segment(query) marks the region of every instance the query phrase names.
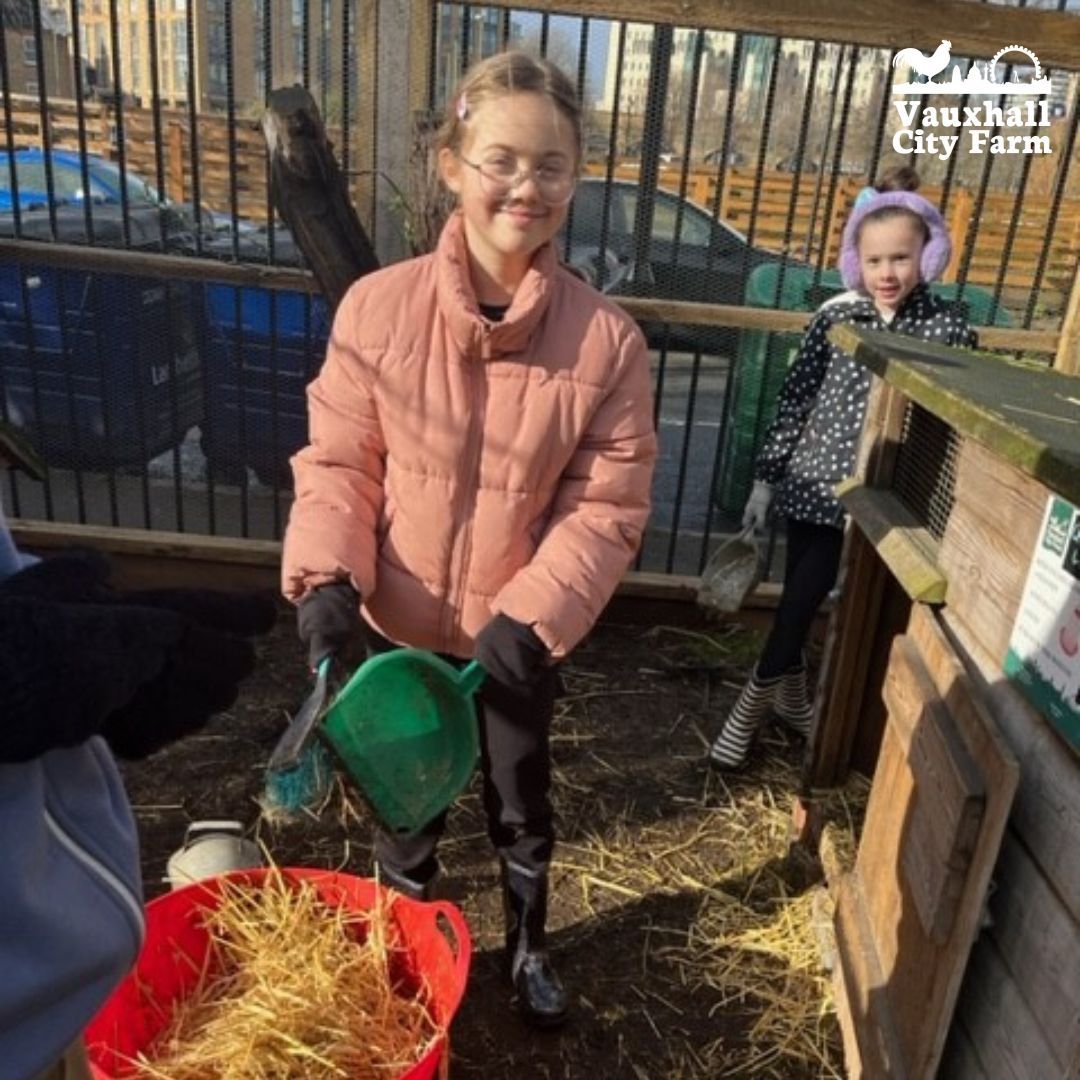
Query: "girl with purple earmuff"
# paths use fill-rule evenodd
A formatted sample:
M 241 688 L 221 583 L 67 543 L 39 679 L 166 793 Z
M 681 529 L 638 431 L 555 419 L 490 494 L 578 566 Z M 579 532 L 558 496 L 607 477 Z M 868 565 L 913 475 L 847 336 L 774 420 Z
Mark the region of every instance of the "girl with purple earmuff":
M 870 372 L 828 341 L 828 328 L 839 323 L 916 337 L 941 345 L 975 347 L 965 305 L 935 296 L 928 287 L 950 263 L 951 242 L 940 212 L 916 191 L 919 180 L 915 170 L 905 167 L 888 171 L 874 188 L 864 189 L 857 198 L 843 234 L 839 267 L 846 291 L 823 304 L 814 317 L 781 388 L 776 415 L 757 458 L 753 488 L 743 513 L 743 527 L 764 530 L 771 512 L 785 520 L 787 540 L 783 591 L 768 640 L 751 676 L 709 752 L 711 765 L 726 770 L 742 767 L 754 737 L 770 712 L 803 737 L 809 736 L 813 715 L 803 648 L 818 609 L 837 581 L 845 514 L 834 494 L 836 484 L 853 473 L 871 382 Z

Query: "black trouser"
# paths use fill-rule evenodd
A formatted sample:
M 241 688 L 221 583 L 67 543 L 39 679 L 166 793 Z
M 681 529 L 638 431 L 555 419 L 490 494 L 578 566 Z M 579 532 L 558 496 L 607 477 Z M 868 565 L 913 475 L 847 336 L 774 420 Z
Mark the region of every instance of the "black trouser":
M 772 628 L 757 667 L 757 674 L 762 680 L 779 676 L 798 664 L 815 615 L 837 580 L 844 530 L 836 526 L 810 523 L 788 518 L 784 585 Z
M 501 856 L 531 871 L 545 868 L 550 859 L 554 843 L 553 815 L 549 796 L 551 779 L 549 736 L 559 678 L 557 668 L 551 667 L 528 697 L 516 697 L 491 678 L 483 683 L 476 696 L 484 803 L 490 840 Z M 417 834 L 405 838 L 376 829 L 374 855 L 379 864 L 422 884 L 436 871 L 435 850 L 446 823 L 447 812 L 443 812 Z M 369 654 L 388 651 L 396 646 L 369 628 L 365 628 Z M 460 668 L 463 662 L 453 657 L 443 657 Z

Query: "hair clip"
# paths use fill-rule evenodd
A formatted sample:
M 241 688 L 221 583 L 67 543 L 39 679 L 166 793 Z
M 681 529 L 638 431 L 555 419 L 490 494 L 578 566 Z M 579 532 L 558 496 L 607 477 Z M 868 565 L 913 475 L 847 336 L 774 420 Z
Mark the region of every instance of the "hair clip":
M 466 94 L 463 92 L 458 99 L 456 107 L 456 115 L 459 121 L 464 121 L 468 118 L 469 109 Z

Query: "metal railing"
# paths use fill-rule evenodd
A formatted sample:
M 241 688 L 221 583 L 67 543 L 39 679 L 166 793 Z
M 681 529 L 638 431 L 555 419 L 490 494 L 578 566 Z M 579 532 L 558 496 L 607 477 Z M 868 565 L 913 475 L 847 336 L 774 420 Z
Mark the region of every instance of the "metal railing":
M 430 246 L 438 221 L 425 136 L 467 64 L 502 47 L 519 46 L 548 55 L 573 75 L 585 104 L 587 170 L 566 231 L 562 252 L 641 318 L 653 351 L 662 455 L 654 493 L 656 509 L 639 566 L 669 572 L 697 572 L 735 517 L 739 494 L 772 403 L 764 389 L 745 396 L 750 373 L 782 361 L 791 342 L 762 329 L 707 326 L 674 305 L 678 302 L 789 308 L 784 279 L 811 273 L 800 307 L 812 308 L 838 286 L 830 275 L 838 234 L 860 184 L 894 161 L 891 48 L 816 40 L 800 24 L 784 34 L 634 21 L 626 5 L 538 12 L 499 5 L 415 4 L 407 27 L 385 25 L 370 0 L 258 0 L 249 19 L 232 0 L 60 5 L 0 3 L 0 77 L 5 134 L 0 159 L 9 200 L 0 242 L 4 339 L 0 344 L 0 410 L 39 435 L 52 466 L 45 484 L 9 480 L 7 506 L 17 516 L 267 539 L 280 536 L 289 506 L 287 454 L 303 441 L 303 384 L 319 368 L 329 320 L 275 216 L 258 118 L 272 87 L 299 81 L 316 97 L 365 224 L 384 262 Z M 1080 179 L 1076 168 L 1077 73 L 1054 68 L 1053 156 L 920 159 L 925 183 L 959 239 L 949 277 L 1021 329 L 1057 332 L 1080 249 Z M 747 282 L 758 265 L 780 261 L 779 280 L 768 298 L 747 298 Z M 24 34 L 33 40 L 33 65 L 18 42 Z

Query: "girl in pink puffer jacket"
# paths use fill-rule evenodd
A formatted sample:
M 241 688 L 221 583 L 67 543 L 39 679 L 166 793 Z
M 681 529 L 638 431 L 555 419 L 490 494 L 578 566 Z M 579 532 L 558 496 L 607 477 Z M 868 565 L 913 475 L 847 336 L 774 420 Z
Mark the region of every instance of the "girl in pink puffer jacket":
M 548 737 L 557 683 L 554 662 L 566 656 L 593 626 L 639 546 L 649 510 L 649 492 L 656 451 L 648 357 L 643 338 L 631 318 L 559 264 L 553 241 L 567 215 L 581 161 L 581 112 L 572 83 L 548 62 L 511 51 L 476 64 L 452 98 L 439 138 L 439 174 L 459 201 L 434 253 L 384 269 L 355 283 L 337 312 L 325 366 L 309 389 L 310 444 L 293 458 L 296 497 L 284 543 L 284 594 L 299 604 L 298 622 L 313 666 L 362 635 L 369 653 L 404 645 L 434 650 L 456 660 L 479 659 L 489 675 L 479 695 L 481 758 L 489 833 L 502 862 L 510 975 L 524 1016 L 543 1026 L 565 1019 L 567 996 L 544 950 L 547 874 L 553 846 Z M 376 835 L 375 854 L 381 877 L 414 897 L 427 895 L 437 870 L 436 845 L 446 820 L 443 814 L 415 837 Z

